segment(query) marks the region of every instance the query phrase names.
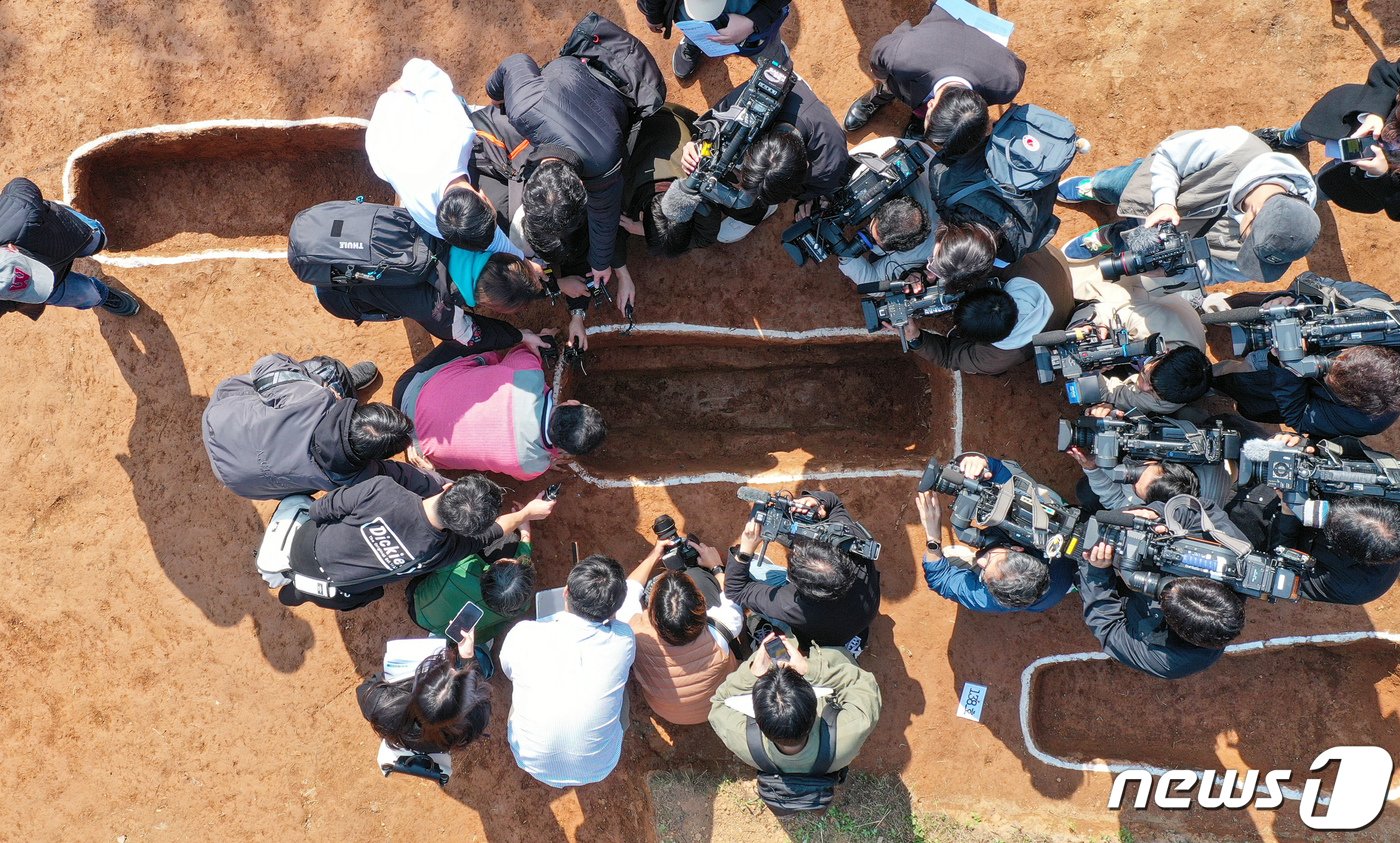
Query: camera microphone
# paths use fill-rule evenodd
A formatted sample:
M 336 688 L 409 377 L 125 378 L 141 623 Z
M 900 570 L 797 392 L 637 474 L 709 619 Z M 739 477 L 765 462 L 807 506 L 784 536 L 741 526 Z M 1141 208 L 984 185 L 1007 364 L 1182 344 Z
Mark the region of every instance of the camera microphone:
M 1131 514 L 1127 512 L 1118 512 L 1106 511 L 1094 514 L 1094 520 L 1098 521 L 1100 525 L 1130 529 L 1146 529 L 1156 524 L 1156 521 Z
M 1201 313 L 1200 318 L 1202 323 L 1208 325 L 1259 321 L 1263 316 L 1263 309 L 1259 307 L 1247 307 L 1215 312 Z
M 1259 463 L 1267 462 L 1271 453 L 1275 450 L 1281 450 L 1282 448 L 1271 443 L 1267 439 L 1254 438 L 1244 442 L 1241 447 L 1241 457 L 1252 462 Z
M 738 490 L 737 495 L 739 499 L 752 503 L 767 503 L 771 497 L 769 493 L 755 487 L 747 486 L 741 486 Z

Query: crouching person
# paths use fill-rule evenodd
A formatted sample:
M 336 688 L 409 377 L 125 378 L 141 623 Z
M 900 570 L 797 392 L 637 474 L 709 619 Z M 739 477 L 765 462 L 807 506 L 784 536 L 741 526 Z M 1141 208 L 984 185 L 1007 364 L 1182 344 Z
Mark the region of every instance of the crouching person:
M 742 761 L 758 770 L 758 792 L 776 816 L 828 808 L 836 785 L 844 782 L 847 769 L 878 722 L 882 706 L 880 690 L 872 673 L 859 669 L 845 650 L 814 645 L 805 657 L 794 639 L 770 634 L 746 663 L 728 677 L 712 699 L 709 721 L 722 741 Z
M 482 735 L 490 719 L 492 690 L 476 661 L 470 656 L 463 658 L 459 651 L 472 652 L 471 633 L 460 647 L 449 640 L 431 638 L 392 640 L 387 643 L 382 672 L 366 678 L 355 691 L 362 713 L 382 740 L 377 758 L 383 773 L 400 772 L 435 778 L 444 786 L 452 773 L 450 751 L 464 747 Z
M 686 560 L 673 552 L 677 545 L 663 539 L 628 577 L 626 598 L 616 617 L 627 620 L 637 641 L 633 675 L 644 699 L 658 716 L 677 725 L 703 724 L 709 714 L 711 697 L 736 665 L 736 643 L 743 626 L 743 611 L 723 595 L 723 562 L 716 548 L 679 539 L 695 552 L 693 564 L 681 566 Z M 651 575 L 665 555 L 667 564 L 660 574 Z

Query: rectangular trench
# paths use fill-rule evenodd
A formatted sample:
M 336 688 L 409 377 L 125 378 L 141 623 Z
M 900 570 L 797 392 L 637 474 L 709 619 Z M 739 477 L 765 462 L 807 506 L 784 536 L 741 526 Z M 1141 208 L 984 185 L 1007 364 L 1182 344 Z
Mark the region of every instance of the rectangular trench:
M 929 376 L 896 343 L 861 341 L 811 341 L 798 344 L 727 338 L 679 337 L 667 340 L 651 335 L 644 338 L 601 337 L 590 346 L 587 376 L 572 375 L 566 395 L 602 409 L 610 432 L 603 449 L 578 461 L 590 473 L 611 477 L 658 477 L 723 472 L 752 475 L 775 470 L 797 473 L 917 468 L 935 445 L 933 430 L 947 431 L 951 396 L 933 396 Z

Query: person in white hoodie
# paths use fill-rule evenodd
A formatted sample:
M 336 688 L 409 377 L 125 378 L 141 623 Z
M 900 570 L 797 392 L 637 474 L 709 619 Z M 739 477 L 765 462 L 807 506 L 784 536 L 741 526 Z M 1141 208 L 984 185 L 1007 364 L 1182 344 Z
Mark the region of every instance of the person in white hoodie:
M 1320 222 L 1314 210 L 1318 193 L 1313 177 L 1295 157 L 1271 151 L 1266 143 L 1239 126 L 1178 132 L 1161 142 L 1149 157 L 1087 177 L 1069 177 L 1060 183 L 1059 200 L 1070 203 L 1090 201 L 1115 206 L 1122 220 L 1078 236 L 1063 248 L 1067 259 L 1080 262 L 1122 248 L 1121 232 L 1136 225 L 1172 222 L 1192 237 L 1206 237 L 1212 254 L 1210 284 L 1240 281 L 1277 282 L 1292 264 L 1310 252 L 1320 234 Z

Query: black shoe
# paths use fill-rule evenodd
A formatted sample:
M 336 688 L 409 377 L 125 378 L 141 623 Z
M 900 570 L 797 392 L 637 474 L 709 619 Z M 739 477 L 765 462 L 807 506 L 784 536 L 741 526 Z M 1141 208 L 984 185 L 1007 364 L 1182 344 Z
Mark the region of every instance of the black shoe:
M 107 296 L 99 306 L 115 315 L 126 317 L 132 316 L 139 312 L 141 305 L 131 294 L 109 288 Z
M 878 83 L 869 91 L 853 102 L 845 116 L 843 123 L 845 130 L 849 132 L 856 131 L 866 126 L 879 109 L 888 104 L 894 100 L 894 94 L 882 85 Z
M 1262 140 L 1274 151 L 1279 151 L 1298 148 L 1284 142 L 1283 137 L 1286 131 L 1285 129 L 1273 128 L 1260 128 L 1251 133 Z
M 704 57 L 704 53 L 687 39 L 683 37 L 673 53 L 673 72 L 677 79 L 682 80 L 687 79 L 695 73 Z
M 353 389 L 357 393 L 365 389 L 375 382 L 380 373 L 374 362 L 364 361 L 351 366 L 349 370 Z
M 903 130 L 902 138 L 908 140 L 923 140 L 925 133 L 925 119 L 917 115 L 911 115 Z

